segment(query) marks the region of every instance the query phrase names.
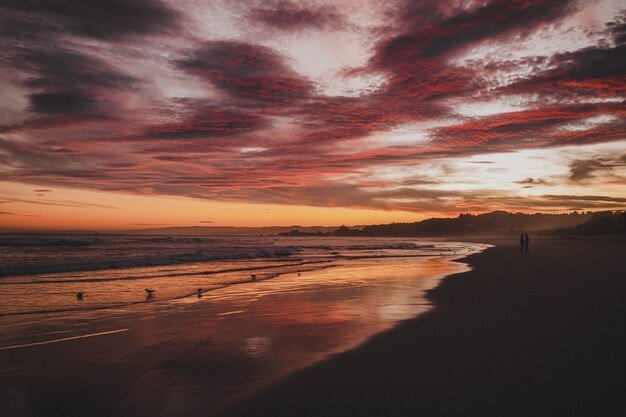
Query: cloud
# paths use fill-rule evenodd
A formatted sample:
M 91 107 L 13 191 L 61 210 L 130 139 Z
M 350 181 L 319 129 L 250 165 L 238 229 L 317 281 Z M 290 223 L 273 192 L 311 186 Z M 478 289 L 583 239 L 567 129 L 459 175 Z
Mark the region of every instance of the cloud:
M 515 182 L 518 184 L 529 186 L 544 185 L 552 185 L 552 183 L 543 179 L 539 178 L 535 178 L 529 177 L 522 180 Z
M 10 212 L 4 211 L 0 211 L 0 215 L 7 215 L 25 217 L 44 217 L 43 215 L 27 214 Z
M 278 54 L 269 48 L 263 46 L 234 41 L 210 41 L 191 53 L 189 57 L 177 61 L 178 66 L 189 73 L 207 80 L 220 89 L 237 98 L 261 102 L 265 104 L 286 105 L 311 96 L 312 86 L 310 82 L 293 71 L 286 65 Z
M 564 145 L 584 146 L 626 139 L 624 101 L 626 15 L 616 13 L 600 0 L 598 6 L 562 0 L 417 1 L 325 3 L 285 0 L 248 4 L 199 2 L 174 10 L 174 2 L 103 0 L 85 3 L 76 0 L 4 1 L 0 15 L 0 40 L 9 47 L 0 50 L 2 106 L 10 109 L 0 126 L 0 178 L 4 180 L 140 194 L 162 194 L 228 201 L 429 212 L 528 207 L 554 209 L 582 204 L 533 194 L 543 186 L 572 187 L 586 195 L 605 195 L 594 188 L 604 183 L 608 198 L 624 180 L 619 158 L 573 152 L 558 160 L 562 169 L 557 176 L 536 170 L 513 175 L 489 159 L 489 154 L 539 148 L 555 153 Z M 570 29 L 580 8 L 600 11 L 602 21 L 586 29 Z M 429 170 L 450 165 L 450 157 L 481 155 L 464 165 L 468 183 L 451 169 Z M 328 81 L 340 85 L 355 82 L 354 90 L 324 88 Z M 589 205 L 615 205 L 620 201 L 586 200 Z M 471 173 L 483 169 L 482 185 L 477 185 Z M 538 39 L 552 42 L 550 48 L 532 44 Z M 488 189 L 503 183 L 512 190 Z M 577 32 L 565 40 L 556 35 Z M 483 191 L 458 189 L 481 186 Z
M 248 112 L 228 110 L 223 108 L 210 106 L 203 106 L 197 109 L 190 115 L 185 117 L 182 122 L 168 123 L 151 127 L 149 131 L 145 133 L 145 137 L 161 139 L 185 139 L 218 137 L 249 133 L 268 125 L 267 120 Z
M 544 57 L 548 63 L 548 69 L 538 71 L 525 78 L 504 87 L 502 91 L 508 93 L 517 93 L 527 91 L 532 91 L 548 96 L 555 96 L 560 98 L 586 96 L 623 98 L 626 93 L 626 81 L 624 77 L 626 70 L 626 11 L 605 27 L 606 40 L 596 45 L 562 53 L 557 53 L 550 57 Z
M 46 114 L 93 115 L 98 114 L 100 109 L 96 100 L 87 94 L 83 93 L 68 91 L 63 92 L 47 93 L 39 93 L 30 95 L 31 109 L 34 113 Z
M 505 0 L 488 1 L 477 7 L 467 10 L 460 10 L 454 15 L 435 20 L 428 25 L 422 26 L 421 18 L 413 13 L 405 16 L 409 24 L 413 23 L 410 28 L 417 31 L 407 33 L 393 39 L 386 44 L 386 50 L 393 50 L 402 45 L 409 47 L 409 52 L 418 58 L 427 58 L 447 54 L 480 42 L 508 35 L 528 33 L 539 26 L 556 20 L 571 11 L 569 0 L 541 0 L 521 2 L 513 2 Z M 415 12 L 410 7 L 409 12 Z
M 340 28 L 347 23 L 335 7 L 327 5 L 318 5 L 300 4 L 289 1 L 275 1 L 265 3 L 263 7 L 258 7 L 254 8 L 249 12 L 248 17 L 252 22 L 256 22 L 268 27 L 283 31 L 297 31 L 305 29 L 331 30 Z
M 16 48 L 15 53 L 10 60 L 12 64 L 29 75 L 25 81 L 26 85 L 36 88 L 65 89 L 76 89 L 103 88 L 117 90 L 122 90 L 135 87 L 138 80 L 114 68 L 111 64 L 97 57 L 88 55 L 84 52 L 80 52 L 69 50 L 62 46 L 53 44 L 46 47 L 35 46 Z
M 605 173 L 619 167 L 626 167 L 626 161 L 624 161 L 624 156 L 615 158 L 599 157 L 590 159 L 574 160 L 569 164 L 570 174 L 569 179 L 574 182 L 581 182 L 594 178 L 596 173 L 604 171 Z
M 589 136 L 589 140 L 584 140 L 590 132 L 584 130 L 579 132 L 559 129 L 569 123 L 586 119 L 592 116 L 606 112 L 619 114 L 621 103 L 609 104 L 566 105 L 545 107 L 470 119 L 460 124 L 455 124 L 436 129 L 432 136 L 447 146 L 483 146 L 487 144 L 499 150 L 519 147 L 525 143 L 533 143 L 537 145 L 552 145 L 575 141 L 583 142 L 596 141 L 605 141 L 612 137 L 619 139 L 624 137 L 618 133 L 622 130 L 618 126 L 618 131 L 615 136 L 607 134 L 601 136 L 594 132 Z M 616 118 L 614 122 L 607 124 L 608 127 L 622 123 L 621 118 Z
M 136 90 L 140 83 L 136 78 L 127 74 L 101 59 L 83 52 L 73 51 L 62 45 L 62 41 L 53 37 L 41 44 L 8 48 L 2 52 L 3 58 L 0 67 L 20 72 L 19 83 L 33 92 L 27 95 L 29 106 L 25 109 L 31 114 L 24 122 L 12 126 L 10 130 L 38 129 L 57 126 L 67 126 L 97 120 L 109 120 L 116 117 L 118 113 L 114 104 L 121 92 Z
M 72 200 L 44 200 L 46 199 L 35 200 L 12 198 L 3 197 L 5 198 L 0 198 L 0 204 L 21 203 L 25 203 L 39 205 L 44 205 L 65 207 L 80 208 L 97 208 L 118 209 L 118 207 L 93 203 L 76 201 Z
M 131 2 L 120 0 L 93 0 L 88 3 L 78 0 L 8 0 L 3 2 L 2 6 L 9 15 L 8 19 L 12 30 L 26 33 L 33 32 L 43 35 L 52 32 L 70 33 L 74 35 L 102 40 L 117 40 L 128 36 L 170 32 L 179 28 L 179 13 L 167 6 L 159 0 L 135 0 Z

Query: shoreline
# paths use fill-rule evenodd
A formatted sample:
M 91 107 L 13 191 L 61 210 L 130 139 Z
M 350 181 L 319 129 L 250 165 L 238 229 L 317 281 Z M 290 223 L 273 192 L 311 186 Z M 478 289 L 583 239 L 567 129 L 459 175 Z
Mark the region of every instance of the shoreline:
M 516 416 L 542 415 L 556 416 L 623 415 L 626 410 L 626 398 L 623 394 L 623 381 L 626 304 L 626 261 L 626 240 L 618 238 L 563 239 L 539 236 L 531 241 L 531 254 L 521 255 L 514 239 L 476 239 L 472 241 L 496 245 L 482 252 L 456 260 L 471 266 L 470 271 L 447 276 L 425 296 L 435 304 L 433 309 L 417 317 L 400 322 L 394 328 L 375 335 L 359 346 L 292 374 L 224 411 L 220 416 L 384 416 L 404 416 L 417 413 L 428 416 L 474 414 Z
M 38 316 L 2 316 L 0 325 L 4 333 L 0 358 L 0 409 L 11 415 L 28 415 L 28 409 L 41 416 L 91 415 L 95 416 L 124 415 L 208 415 L 224 409 L 290 375 L 294 372 L 325 360 L 336 353 L 348 351 L 401 321 L 431 309 L 431 303 L 424 299 L 425 292 L 437 285 L 441 278 L 468 268 L 455 257 L 438 255 L 425 257 L 401 257 L 344 259 L 337 267 L 298 272 L 295 268 L 278 280 L 264 279 L 249 285 L 232 285 L 219 291 L 162 302 L 145 302 L 132 308 L 126 307 L 103 310 L 87 310 Z

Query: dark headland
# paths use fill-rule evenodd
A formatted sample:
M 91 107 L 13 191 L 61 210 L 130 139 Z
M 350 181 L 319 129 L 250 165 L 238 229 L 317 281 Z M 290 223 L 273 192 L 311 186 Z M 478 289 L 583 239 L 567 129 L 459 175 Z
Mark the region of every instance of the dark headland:
M 626 416 L 625 353 L 626 341 L 626 240 L 622 237 L 546 237 L 531 239 L 530 254 L 521 254 L 514 240 L 491 240 L 496 246 L 464 260 L 472 266 L 473 271 L 448 277 L 428 295 L 437 306 L 432 311 L 376 336 L 362 346 L 291 375 L 224 412 L 223 416 L 317 416 L 587 416 Z

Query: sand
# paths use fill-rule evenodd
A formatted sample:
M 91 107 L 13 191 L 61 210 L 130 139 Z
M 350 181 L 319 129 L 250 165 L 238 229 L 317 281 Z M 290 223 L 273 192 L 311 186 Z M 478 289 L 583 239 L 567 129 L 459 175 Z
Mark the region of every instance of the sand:
M 384 298 L 390 293 L 400 307 L 408 296 L 406 288 L 390 286 L 387 274 L 380 273 L 381 286 L 372 286 L 373 270 L 368 268 L 368 287 L 338 285 L 330 294 L 327 283 L 334 273 L 342 284 L 347 274 L 363 274 L 363 266 L 330 269 L 295 277 L 261 283 L 268 293 L 258 299 L 260 287 L 246 295 L 245 285 L 172 303 L 149 302 L 126 309 L 76 313 L 48 317 L 44 322 L 42 316 L 6 317 L 0 321 L 1 330 L 8 334 L 14 320 L 26 334 L 37 333 L 29 347 L 0 351 L 0 416 L 210 416 L 412 416 L 626 416 L 624 366 L 626 291 L 626 239 L 537 239 L 531 236 L 530 255 L 521 255 L 515 239 L 486 241 L 496 247 L 464 259 L 474 270 L 449 276 L 427 295 L 436 307 L 417 317 L 399 322 L 366 324 L 380 315 L 375 304 L 368 303 L 364 288 Z M 310 291 L 269 291 L 270 287 L 288 288 L 291 279 L 311 281 Z M 428 271 L 449 274 L 450 263 L 432 260 Z M 380 268 L 414 279 L 417 272 L 394 265 Z M 56 342 L 42 344 L 41 331 Z M 420 288 L 413 299 L 423 300 Z M 241 297 L 251 298 L 244 309 Z
M 521 255 L 514 239 L 491 241 L 496 247 L 465 259 L 474 270 L 447 278 L 428 295 L 437 304 L 434 310 L 378 335 L 356 349 L 340 354 L 281 380 L 228 410 L 223 416 L 326 416 L 493 416 L 626 416 L 625 356 L 626 310 L 626 241 L 616 238 L 536 239 L 531 236 L 530 254 Z

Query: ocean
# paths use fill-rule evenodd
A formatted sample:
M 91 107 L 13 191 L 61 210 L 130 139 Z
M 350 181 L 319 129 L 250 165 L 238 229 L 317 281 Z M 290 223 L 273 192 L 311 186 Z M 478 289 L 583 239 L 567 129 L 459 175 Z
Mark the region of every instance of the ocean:
M 93 415 L 207 415 L 291 372 L 358 345 L 374 335 L 433 308 L 424 294 L 445 276 L 469 269 L 458 259 L 485 249 L 487 245 L 424 239 L 315 237 L 216 237 L 111 235 L 6 236 L 0 237 L 0 395 L 15 402 L 6 407 L 20 415 L 71 415 L 78 412 Z M 113 387 L 115 393 L 96 409 L 78 402 L 74 398 L 95 398 Z M 51 400 L 59 404 L 54 414 L 48 413 Z M 59 392 L 57 387 L 75 384 Z
M 233 285 L 253 285 L 251 275 L 256 275 L 256 282 L 278 278 L 286 274 L 335 267 L 351 260 L 364 259 L 399 259 L 464 254 L 477 249 L 474 244 L 408 239 L 318 237 L 222 237 L 109 235 L 48 235 L 40 236 L 18 235 L 0 237 L 0 315 L 43 313 L 125 306 L 146 301 L 146 288 L 155 290 L 152 300 L 164 301 L 196 296 L 200 287 L 205 293 Z M 83 292 L 83 298 L 78 303 L 75 295 Z

